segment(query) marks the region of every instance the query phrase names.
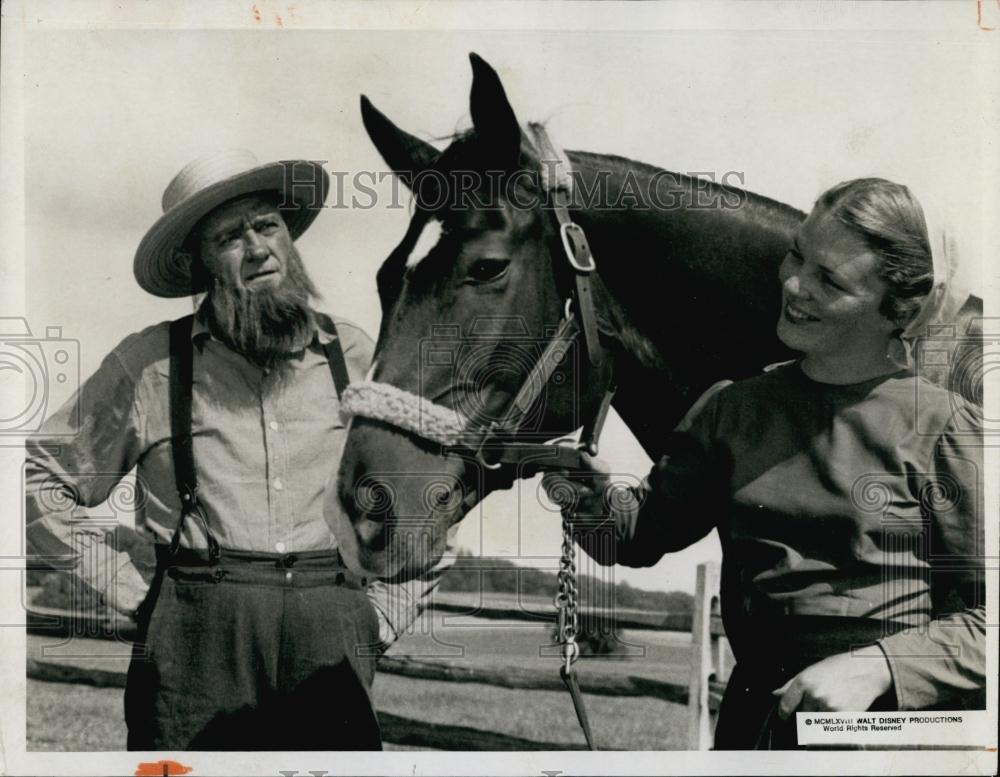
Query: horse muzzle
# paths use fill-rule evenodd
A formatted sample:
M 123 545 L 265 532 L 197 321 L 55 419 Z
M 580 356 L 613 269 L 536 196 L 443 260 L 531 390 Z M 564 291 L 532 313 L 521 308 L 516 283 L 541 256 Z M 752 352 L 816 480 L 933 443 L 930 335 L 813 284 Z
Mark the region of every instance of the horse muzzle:
M 465 466 L 461 460 L 431 451 L 410 435 L 377 421 L 356 418 L 350 430 L 335 483 L 329 485 L 324 506 L 324 516 L 337 541 L 345 563 L 353 572 L 386 579 L 401 580 L 412 578 L 433 567 L 448 548 L 447 532 L 467 512 L 474 499 L 463 481 Z

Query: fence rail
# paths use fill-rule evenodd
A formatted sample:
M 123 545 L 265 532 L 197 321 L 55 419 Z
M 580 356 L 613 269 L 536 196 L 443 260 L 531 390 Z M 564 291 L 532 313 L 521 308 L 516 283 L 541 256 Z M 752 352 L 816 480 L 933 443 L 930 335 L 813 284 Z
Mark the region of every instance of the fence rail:
M 436 612 L 452 614 L 452 624 L 463 617 L 497 620 L 525 620 L 540 623 L 554 623 L 555 617 L 551 603 L 529 602 L 516 607 L 487 603 L 472 605 L 447 599 L 447 595 L 437 594 L 430 609 Z M 664 613 L 625 609 L 599 610 L 587 609 L 586 616 L 603 623 L 613 622 L 616 629 L 623 629 L 691 632 L 695 618 L 694 613 Z M 711 618 L 712 633 L 717 636 L 726 636 L 719 613 L 712 613 Z
M 688 681 L 675 682 L 631 675 L 586 673 L 579 676 L 582 692 L 593 695 L 647 697 L 688 706 L 687 749 L 706 749 L 710 746 L 714 719 L 725 685 L 725 634 L 720 620 L 718 598 L 719 572 L 717 564 L 702 564 L 697 569 L 695 605 L 693 615 L 671 615 L 629 612 L 627 617 L 614 619 L 617 628 L 641 628 L 692 633 L 692 654 Z M 580 745 L 536 741 L 462 726 L 415 721 L 382 711 L 378 713 L 385 742 L 453 750 L 554 750 L 581 749 Z M 509 666 L 500 668 L 458 666 L 441 661 L 384 656 L 378 661 L 378 672 L 441 682 L 478 683 L 510 689 L 563 691 L 566 687 L 552 670 Z M 27 622 L 28 631 L 53 636 L 72 636 L 133 641 L 136 635 L 133 622 L 90 615 L 74 615 L 46 608 L 29 608 Z M 27 677 L 38 680 L 118 688 L 125 688 L 125 672 L 94 669 L 28 658 Z M 517 608 L 489 605 L 470 606 L 456 602 L 436 601 L 429 609 L 461 616 L 510 620 L 525 619 L 552 620 L 551 614 L 533 603 Z

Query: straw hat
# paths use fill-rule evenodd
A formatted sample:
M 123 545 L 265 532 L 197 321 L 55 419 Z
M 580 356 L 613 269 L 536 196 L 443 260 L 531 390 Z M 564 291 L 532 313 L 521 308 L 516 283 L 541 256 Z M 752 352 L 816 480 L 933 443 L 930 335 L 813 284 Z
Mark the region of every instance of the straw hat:
M 294 207 L 282 208 L 281 212 L 293 240 L 298 238 L 318 215 L 329 191 L 329 178 L 320 163 L 301 160 L 282 161 L 261 165 L 250 151 L 232 149 L 193 161 L 182 169 L 167 186 L 162 198 L 163 214 L 142 239 L 135 256 L 133 269 L 137 281 L 144 290 L 159 297 L 179 297 L 205 292 L 204 284 L 192 278 L 190 256 L 184 245 L 193 227 L 212 210 L 233 198 L 259 191 L 275 191 L 283 195 L 284 202 L 294 203 Z

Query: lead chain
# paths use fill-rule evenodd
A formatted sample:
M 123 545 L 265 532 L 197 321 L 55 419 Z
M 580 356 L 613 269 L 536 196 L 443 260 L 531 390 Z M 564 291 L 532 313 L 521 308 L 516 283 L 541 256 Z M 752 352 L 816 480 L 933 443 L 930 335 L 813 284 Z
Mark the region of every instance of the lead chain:
M 562 649 L 562 655 L 564 662 L 564 671 L 568 674 L 579 655 L 579 647 L 576 641 L 578 631 L 577 598 L 575 554 L 572 532 L 572 523 L 570 515 L 564 511 L 563 516 L 561 554 L 557 578 L 558 590 L 554 603 L 558 614 L 558 634 Z

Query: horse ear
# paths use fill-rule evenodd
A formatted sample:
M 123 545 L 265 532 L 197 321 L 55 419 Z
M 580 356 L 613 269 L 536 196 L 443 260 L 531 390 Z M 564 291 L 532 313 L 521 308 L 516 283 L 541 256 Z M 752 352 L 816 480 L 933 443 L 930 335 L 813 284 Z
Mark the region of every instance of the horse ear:
M 370 138 L 385 161 L 402 180 L 407 187 L 412 188 L 414 177 L 433 165 L 441 153 L 429 144 L 400 129 L 375 107 L 366 96 L 361 95 L 361 110 L 363 122 Z
M 488 155 L 490 164 L 499 165 L 502 170 L 517 169 L 521 142 L 521 129 L 498 75 L 494 69 L 474 52 L 469 54 L 473 72 L 473 81 L 470 98 L 470 110 L 477 137 Z

